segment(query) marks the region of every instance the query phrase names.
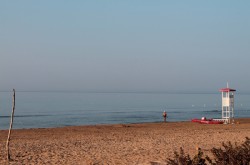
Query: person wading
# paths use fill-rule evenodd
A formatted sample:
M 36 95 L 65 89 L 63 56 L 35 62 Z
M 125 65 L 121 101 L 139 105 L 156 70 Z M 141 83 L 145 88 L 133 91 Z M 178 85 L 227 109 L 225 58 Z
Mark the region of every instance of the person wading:
M 166 122 L 167 114 L 165 110 L 162 115 L 164 119 L 164 122 Z

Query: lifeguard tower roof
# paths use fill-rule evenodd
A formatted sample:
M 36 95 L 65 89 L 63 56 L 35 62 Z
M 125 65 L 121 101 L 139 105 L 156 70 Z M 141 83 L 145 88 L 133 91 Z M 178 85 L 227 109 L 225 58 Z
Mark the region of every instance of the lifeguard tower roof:
M 237 91 L 235 89 L 227 88 L 223 88 L 219 90 L 221 91 L 219 92 L 226 92 Z

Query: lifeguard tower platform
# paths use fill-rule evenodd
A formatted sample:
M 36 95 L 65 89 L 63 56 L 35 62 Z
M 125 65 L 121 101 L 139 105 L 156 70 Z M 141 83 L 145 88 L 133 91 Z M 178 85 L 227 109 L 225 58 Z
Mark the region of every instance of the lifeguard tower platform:
M 234 123 L 234 92 L 237 90 L 229 88 L 228 84 L 227 83 L 227 88 L 224 88 L 220 89 L 220 92 L 222 92 L 222 119 L 220 120 L 223 120 L 225 124 Z

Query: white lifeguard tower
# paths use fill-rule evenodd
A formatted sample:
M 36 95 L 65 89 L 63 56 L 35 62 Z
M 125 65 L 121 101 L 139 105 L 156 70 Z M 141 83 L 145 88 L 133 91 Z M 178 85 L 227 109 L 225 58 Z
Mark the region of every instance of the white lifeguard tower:
M 234 123 L 234 92 L 237 90 L 229 88 L 228 84 L 227 83 L 227 88 L 224 88 L 220 89 L 220 92 L 222 92 L 222 119 L 226 124 L 230 123 Z

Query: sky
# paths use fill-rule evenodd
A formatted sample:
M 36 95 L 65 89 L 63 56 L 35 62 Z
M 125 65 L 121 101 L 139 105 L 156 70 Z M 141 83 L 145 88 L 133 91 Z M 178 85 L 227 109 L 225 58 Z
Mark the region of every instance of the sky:
M 3 91 L 15 89 L 21 91 L 113 91 L 135 92 L 140 91 L 155 91 L 159 92 L 174 91 L 216 92 L 221 88 L 226 87 L 226 83 L 240 92 L 250 92 L 249 86 L 250 82 L 249 66 L 250 62 L 250 1 L 246 0 L 237 1 L 229 0 L 214 0 L 206 1 L 202 0 L 178 1 L 156 0 L 128 0 L 124 1 L 118 0 L 87 0 L 83 1 L 77 0 L 72 1 L 56 0 L 31 1 L 33 0 L 13 1 L 1 0 L 0 5 L 0 90 Z

